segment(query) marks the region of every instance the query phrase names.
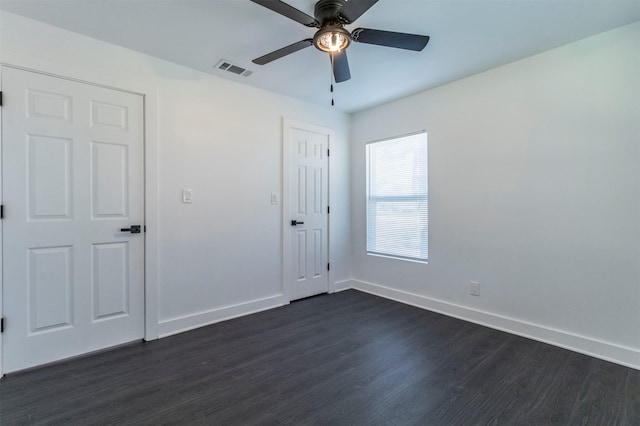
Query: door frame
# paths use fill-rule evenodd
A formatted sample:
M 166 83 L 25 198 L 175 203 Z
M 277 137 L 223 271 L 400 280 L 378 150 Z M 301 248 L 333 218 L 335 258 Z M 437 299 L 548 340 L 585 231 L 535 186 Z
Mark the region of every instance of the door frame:
M 143 173 L 144 221 L 146 229 L 144 236 L 144 341 L 158 339 L 158 187 L 158 89 L 151 84 L 110 76 L 42 59 L 8 51 L 3 53 L 3 59 L 0 63 L 0 90 L 2 90 L 2 70 L 7 67 L 76 82 L 134 94 L 142 96 L 143 104 Z M 2 254 L 3 237 L 2 226 L 0 226 L 0 317 L 2 317 L 3 289 L 2 267 L 4 260 Z M 0 203 L 3 203 L 2 192 L 2 132 L 0 132 Z M 4 337 L 0 334 L 0 378 L 4 375 L 2 354 Z M 0 107 L 0 130 L 2 125 L 2 107 Z M 5 326 L 9 327 L 10 319 L 5 319 Z
M 291 186 L 289 180 L 289 169 L 292 165 L 289 147 L 291 142 L 290 133 L 291 129 L 296 129 L 328 135 L 327 149 L 330 149 L 334 134 L 333 129 L 283 116 L 282 127 L 283 136 L 282 141 L 283 164 L 282 169 L 282 219 L 281 223 L 282 247 L 282 270 L 281 274 L 282 282 L 282 288 L 284 296 L 284 302 L 288 303 L 291 301 L 293 290 L 287 281 L 287 274 L 293 269 L 292 258 L 292 251 L 290 233 L 290 223 L 289 210 L 291 206 Z M 331 264 L 331 252 L 330 248 L 331 234 L 331 214 L 327 214 L 327 241 L 326 245 L 327 255 L 327 262 Z M 328 184 L 327 193 L 327 205 L 331 206 L 331 157 L 327 156 L 327 180 Z M 331 293 L 333 274 L 330 268 L 327 274 L 327 292 Z

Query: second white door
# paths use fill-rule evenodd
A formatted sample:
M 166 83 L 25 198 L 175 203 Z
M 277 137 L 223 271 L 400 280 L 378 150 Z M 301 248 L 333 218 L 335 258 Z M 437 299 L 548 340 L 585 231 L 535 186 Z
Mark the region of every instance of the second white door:
M 286 164 L 289 193 L 287 219 L 285 225 L 285 238 L 289 239 L 288 244 L 291 250 L 286 250 L 285 271 L 285 286 L 288 290 L 290 301 L 322 293 L 328 292 L 329 277 L 328 246 L 328 207 L 328 179 L 329 133 L 313 126 L 288 121 L 285 125 L 286 141 L 288 152 Z

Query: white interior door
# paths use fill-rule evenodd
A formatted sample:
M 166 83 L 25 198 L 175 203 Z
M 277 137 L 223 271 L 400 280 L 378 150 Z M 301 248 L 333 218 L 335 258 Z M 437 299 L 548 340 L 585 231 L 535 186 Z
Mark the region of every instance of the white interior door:
M 3 222 L 3 308 L 7 323 L 3 339 L 3 371 L 10 372 L 143 338 L 144 330 L 144 234 L 121 231 L 135 225 L 143 225 L 143 98 L 137 95 L 11 68 L 3 68 L 2 164 L 5 216 Z
M 289 250 L 285 250 L 285 286 L 292 300 L 328 292 L 329 277 L 328 270 L 328 153 L 330 135 L 326 131 L 300 123 L 287 122 L 285 129 L 287 135 L 285 142 L 288 155 L 285 159 L 287 173 L 288 201 L 285 212 L 288 217 L 285 222 L 285 238 L 289 238 L 288 245 Z

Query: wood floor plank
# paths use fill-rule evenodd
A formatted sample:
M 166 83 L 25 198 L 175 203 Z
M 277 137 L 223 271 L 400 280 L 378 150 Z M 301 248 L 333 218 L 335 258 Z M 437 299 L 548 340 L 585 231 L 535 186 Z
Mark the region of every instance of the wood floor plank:
M 552 346 L 355 291 L 310 298 L 282 307 L 209 326 L 152 342 L 138 343 L 29 371 L 7 375 L 0 383 L 0 425 L 185 425 L 198 424 L 251 425 L 255 424 L 388 425 L 458 425 L 489 424 L 502 425 L 591 424 L 640 425 L 640 372 Z

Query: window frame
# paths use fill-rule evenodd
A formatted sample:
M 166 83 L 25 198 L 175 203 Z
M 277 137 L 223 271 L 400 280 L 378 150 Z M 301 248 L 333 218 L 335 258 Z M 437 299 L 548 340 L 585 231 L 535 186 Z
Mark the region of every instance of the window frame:
M 429 240 L 428 197 L 429 199 L 428 157 L 428 138 L 426 130 L 423 130 L 415 132 L 368 142 L 365 145 L 365 167 L 366 171 L 365 182 L 365 247 L 367 255 L 401 260 L 426 264 L 429 263 L 429 249 L 428 244 Z M 424 135 L 425 141 L 426 159 L 425 161 L 426 171 L 425 180 L 426 178 L 425 192 L 413 195 L 371 195 L 371 168 L 370 147 L 375 144 L 393 141 L 419 135 Z M 425 257 L 404 256 L 400 254 L 371 250 L 369 249 L 370 235 L 370 209 L 372 203 L 385 202 L 389 203 L 400 202 L 424 202 L 427 204 L 426 209 L 427 213 L 426 218 L 426 233 L 424 245 Z M 373 224 L 374 234 L 375 239 L 375 224 Z

